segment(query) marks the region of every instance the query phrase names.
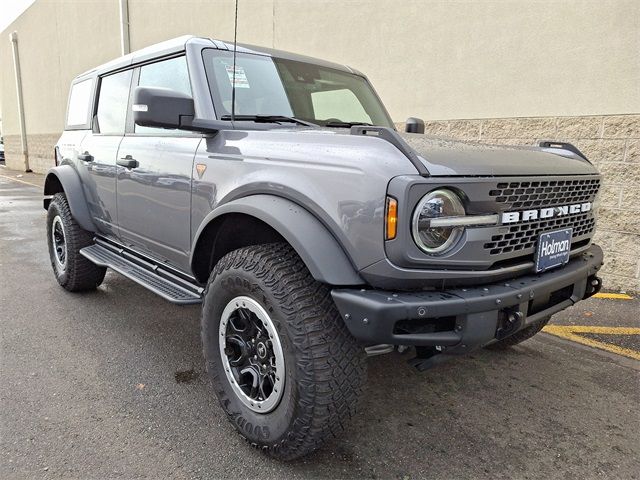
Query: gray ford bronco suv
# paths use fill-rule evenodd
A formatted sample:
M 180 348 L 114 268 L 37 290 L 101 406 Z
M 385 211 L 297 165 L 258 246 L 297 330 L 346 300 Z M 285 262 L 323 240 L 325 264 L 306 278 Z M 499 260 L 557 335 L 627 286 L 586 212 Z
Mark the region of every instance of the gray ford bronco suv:
M 108 267 L 176 304 L 202 303 L 202 340 L 207 370 L 222 407 L 237 430 L 252 444 L 275 458 L 290 459 L 309 453 L 341 430 L 352 415 L 366 379 L 366 355 L 412 345 L 411 361 L 419 370 L 483 346 L 502 348 L 517 344 L 539 332 L 553 314 L 597 292 L 601 283 L 597 275 L 603 259 L 601 248 L 591 243 L 600 178 L 596 169 L 573 145 L 549 141 L 534 147 L 486 146 L 424 136 L 424 123 L 417 119 L 407 121 L 407 132 L 399 133 L 367 78 L 353 68 L 288 53 L 250 46 L 238 47 L 212 39 L 183 37 L 135 52 L 76 77 L 71 84 L 65 130 L 55 148 L 55 166 L 47 175 L 44 189 L 50 259 L 58 283 L 71 292 L 98 288 Z

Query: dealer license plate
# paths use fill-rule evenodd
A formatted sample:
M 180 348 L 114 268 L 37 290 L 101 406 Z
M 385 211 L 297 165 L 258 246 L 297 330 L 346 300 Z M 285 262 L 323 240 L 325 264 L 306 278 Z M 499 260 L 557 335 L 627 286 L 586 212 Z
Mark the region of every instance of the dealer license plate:
M 540 235 L 538 240 L 535 261 L 535 267 L 537 272 L 541 272 L 566 264 L 569 260 L 569 256 L 571 248 L 572 228 L 568 228 L 551 232 L 547 232 Z

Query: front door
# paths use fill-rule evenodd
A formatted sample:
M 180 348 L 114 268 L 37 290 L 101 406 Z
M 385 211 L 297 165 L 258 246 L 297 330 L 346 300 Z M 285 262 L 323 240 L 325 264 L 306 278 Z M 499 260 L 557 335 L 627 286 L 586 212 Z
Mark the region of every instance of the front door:
M 117 185 L 117 206 L 119 230 L 122 240 L 136 249 L 185 271 L 189 271 L 191 192 L 191 183 L 194 157 L 202 136 L 186 132 L 137 126 L 130 124 L 118 150 Z M 182 56 L 142 66 L 134 72 L 134 86 L 153 86 L 169 88 L 191 95 L 191 91 L 185 58 Z

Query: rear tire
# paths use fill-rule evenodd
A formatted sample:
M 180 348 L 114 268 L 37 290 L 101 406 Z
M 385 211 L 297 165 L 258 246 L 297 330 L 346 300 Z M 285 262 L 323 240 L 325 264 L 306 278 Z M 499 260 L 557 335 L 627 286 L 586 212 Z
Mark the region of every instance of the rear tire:
M 366 356 L 364 350 L 350 334 L 333 303 L 329 288 L 313 279 L 303 262 L 288 244 L 277 243 L 245 247 L 229 253 L 219 261 L 211 274 L 204 296 L 202 316 L 202 338 L 207 370 L 222 407 L 238 432 L 254 446 L 272 457 L 283 460 L 291 460 L 312 452 L 326 440 L 342 431 L 347 420 L 355 414 L 357 401 L 366 379 Z
M 106 268 L 97 266 L 79 253 L 80 249 L 93 244 L 93 235 L 79 227 L 72 215 L 66 197 L 63 193 L 56 193 L 50 203 L 47 214 L 47 240 L 51 264 L 57 281 L 64 289 L 73 292 L 92 290 L 98 287 L 102 282 L 105 276 Z
M 521 330 L 503 339 L 489 345 L 486 348 L 493 350 L 504 350 L 516 345 L 529 339 L 542 330 L 549 321 L 551 317 L 550 316 L 541 319 Z

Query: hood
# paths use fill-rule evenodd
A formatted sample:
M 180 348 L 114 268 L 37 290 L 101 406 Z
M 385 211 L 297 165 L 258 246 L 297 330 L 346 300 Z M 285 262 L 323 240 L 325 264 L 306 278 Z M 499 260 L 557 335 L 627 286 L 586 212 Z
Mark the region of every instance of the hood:
M 492 145 L 458 141 L 419 134 L 399 133 L 405 142 L 414 149 L 432 176 L 500 176 L 593 174 L 597 172 L 596 168 L 588 161 L 570 151 L 550 148 Z

